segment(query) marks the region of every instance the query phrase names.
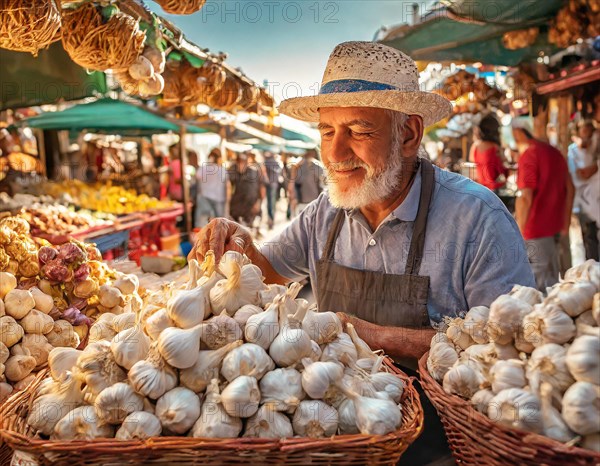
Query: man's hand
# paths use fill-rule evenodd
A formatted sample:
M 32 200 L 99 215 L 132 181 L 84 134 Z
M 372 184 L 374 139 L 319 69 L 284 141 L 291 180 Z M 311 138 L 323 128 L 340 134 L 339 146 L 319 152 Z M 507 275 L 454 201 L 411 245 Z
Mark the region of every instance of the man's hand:
M 598 171 L 598 166 L 599 165 L 595 164 L 579 169 L 577 169 L 576 173 L 578 177 L 579 178 L 585 180 L 589 179 L 592 176 Z
M 375 351 L 383 348 L 381 343 L 378 338 L 379 333 L 386 328 L 341 312 L 336 312 L 337 315 L 341 321 L 344 331 L 346 331 L 346 324 L 351 323 L 360 337 L 368 344 L 371 349 Z
M 243 254 L 247 252 L 249 248 L 253 246 L 252 239 L 249 231 L 237 223 L 224 218 L 216 218 L 202 229 L 194 246 L 188 257 L 189 260 L 195 259 L 202 263 L 206 254 L 211 249 L 215 255 L 215 262 L 219 262 L 224 252 L 232 250 Z

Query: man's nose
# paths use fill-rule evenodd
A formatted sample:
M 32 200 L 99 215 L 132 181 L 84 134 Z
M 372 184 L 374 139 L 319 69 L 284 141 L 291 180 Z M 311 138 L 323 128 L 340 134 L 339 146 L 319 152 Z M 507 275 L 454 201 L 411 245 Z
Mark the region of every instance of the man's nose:
M 350 146 L 349 141 L 349 136 L 341 132 L 337 132 L 334 136 L 331 142 L 328 158 L 330 163 L 337 163 L 345 161 L 352 158 L 354 155 Z

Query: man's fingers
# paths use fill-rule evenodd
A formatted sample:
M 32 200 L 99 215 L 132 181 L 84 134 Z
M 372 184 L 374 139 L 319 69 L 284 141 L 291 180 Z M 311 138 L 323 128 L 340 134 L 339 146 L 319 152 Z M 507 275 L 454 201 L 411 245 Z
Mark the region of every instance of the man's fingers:
M 228 225 L 224 222 L 216 220 L 209 241 L 209 249 L 212 250 L 215 256 L 215 262 L 218 263 L 224 253 L 225 247 L 225 243 L 227 240 L 227 233 Z

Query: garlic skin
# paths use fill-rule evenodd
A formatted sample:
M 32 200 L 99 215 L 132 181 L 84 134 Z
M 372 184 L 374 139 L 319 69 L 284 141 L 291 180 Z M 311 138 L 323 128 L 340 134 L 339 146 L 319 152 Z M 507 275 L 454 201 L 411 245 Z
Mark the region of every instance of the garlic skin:
M 54 319 L 48 315 L 35 309 L 31 309 L 19 322 L 25 333 L 46 334 L 53 330 L 54 324 Z
M 133 312 L 129 312 L 124 314 L 116 315 L 112 320 L 112 325 L 114 330 L 117 334 L 126 330 L 133 328 L 136 324 L 136 314 Z
M 552 343 L 548 343 L 535 349 L 527 362 L 526 375 L 533 392 L 538 393 L 542 383 L 548 383 L 557 392 L 562 395 L 566 389 L 575 382 L 568 369 L 566 361 L 567 350 L 563 346 Z
M 151 339 L 156 340 L 164 329 L 171 327 L 175 327 L 177 325 L 169 317 L 166 309 L 163 308 L 157 311 L 147 318 L 145 322 L 145 327 L 146 332 L 150 337 Z
M 262 405 L 254 415 L 247 420 L 245 430 L 243 437 L 260 438 L 289 438 L 293 437 L 293 430 L 292 425 L 287 416 L 278 412 L 268 405 Z
M 451 344 L 440 342 L 431 347 L 427 361 L 427 368 L 432 377 L 437 381 L 441 382 L 446 374 L 458 359 L 458 355 L 454 348 Z
M 244 335 L 247 342 L 256 344 L 267 350 L 273 341 L 279 333 L 280 328 L 279 323 L 279 307 L 284 297 L 280 297 L 270 304 L 265 311 L 249 317 L 244 328 Z
M 186 329 L 193 327 L 201 323 L 207 317 L 211 314 L 211 309 L 208 294 L 203 287 L 200 287 L 189 290 L 178 290 L 175 295 L 168 300 L 166 310 L 168 316 L 178 327 Z
M 292 422 L 294 433 L 302 437 L 317 438 L 326 438 L 335 434 L 338 427 L 338 413 L 336 409 L 319 400 L 304 400 L 299 405 L 294 414 Z
M 350 337 L 355 346 L 357 353 L 357 359 L 377 359 L 377 354 L 373 352 L 366 342 L 360 338 L 353 324 L 348 322 L 346 325 L 347 333 Z
M 580 435 L 588 435 L 597 433 L 600 425 L 600 386 L 588 382 L 578 381 L 571 386 L 565 393 L 562 400 L 562 417 L 570 429 L 574 432 Z
M 524 317 L 530 313 L 533 309 L 529 304 L 519 300 L 512 296 L 506 295 L 500 295 L 491 305 L 488 320 L 487 332 L 489 337 L 493 342 L 504 345 L 512 342 L 513 336 L 518 329 Z
M 37 287 L 33 287 L 29 290 L 33 297 L 35 302 L 35 309 L 47 315 L 54 307 L 54 302 L 52 296 L 44 293 Z
M 201 406 L 200 398 L 192 391 L 184 387 L 177 387 L 167 392 L 157 400 L 155 413 L 160 421 L 163 428 L 176 434 L 182 434 L 188 431 L 193 426 L 200 416 Z
M 350 361 L 355 362 L 358 358 L 358 354 L 356 348 L 349 335 L 345 333 L 340 333 L 335 340 L 325 346 L 322 350 L 321 361 L 331 361 L 336 362 L 342 360 L 345 354 Z
M 25 334 L 19 344 L 33 356 L 36 361 L 36 367 L 40 367 L 47 363 L 49 354 L 54 348 L 48 342 L 44 335 L 38 334 Z M 14 345 L 13 348 L 18 345 Z
M 213 310 L 221 310 L 225 309 L 229 315 L 233 315 L 238 309 L 247 304 L 260 305 L 260 300 L 258 292 L 265 288 L 262 280 L 262 276 L 257 275 L 256 271 L 249 265 L 241 267 L 233 261 L 231 265 L 232 269 L 231 274 L 227 279 L 218 281 L 210 290 L 210 302 Z
M 524 317 L 522 325 L 524 338 L 535 346 L 540 346 L 547 343 L 553 343 L 562 344 L 566 343 L 575 336 L 576 328 L 574 323 L 570 316 L 564 312 L 560 306 L 552 303 L 547 303 L 534 306 L 534 311 Z
M 312 340 L 316 341 L 319 345 L 329 343 L 336 339 L 339 334 L 343 332 L 341 321 L 334 312 L 317 312 L 308 309 L 302 321 L 302 327 Z
M 245 330 L 245 327 L 249 318 L 260 313 L 264 312 L 262 308 L 251 304 L 249 304 L 242 307 L 236 311 L 233 317 L 243 331 Z
M 173 327 L 167 328 L 161 332 L 157 341 L 157 347 L 161 355 L 167 363 L 176 368 L 181 369 L 185 369 L 193 366 L 196 362 L 198 357 L 200 346 L 200 338 L 203 327 L 203 324 L 187 329 L 181 329 Z
M 91 326 L 89 333 L 88 342 L 91 343 L 102 341 L 111 341 L 115 337 L 117 333 L 114 329 L 112 323 L 112 319 L 106 320 L 99 319 Z M 113 316 L 115 315 L 111 313 L 107 313 Z
M 557 303 L 570 317 L 576 317 L 585 311 L 591 309 L 594 295 L 597 291 L 597 286 L 588 281 L 564 281 L 554 286 L 548 294 L 547 301 Z
M 80 338 L 74 330 L 73 326 L 66 320 L 56 320 L 54 323 L 53 329 L 45 335 L 51 345 L 55 347 L 71 347 L 75 348 L 79 346 L 80 342 Z
M 568 349 L 566 353 L 566 365 L 576 381 L 588 382 L 596 384 L 600 383 L 600 337 L 588 335 L 584 335 L 575 339 L 571 346 Z
M 213 379 L 207 388 L 206 395 L 201 408 L 201 414 L 197 421 L 192 428 L 191 433 L 192 437 L 221 438 L 234 438 L 239 436 L 243 426 L 241 419 L 229 415 L 224 409 L 221 403 L 221 398 L 219 392 L 219 385 L 217 379 Z
M 274 407 L 278 411 L 282 411 L 292 415 L 299 404 L 306 396 L 302 386 L 302 374 L 293 368 L 278 368 L 264 375 L 259 384 L 261 396 L 261 404 L 268 404 Z
M 442 332 L 438 331 L 432 338 L 431 342 L 430 343 L 430 348 L 431 348 L 436 345 L 434 344 L 441 343 L 447 343 L 451 345 L 452 346 L 454 346 L 450 339 L 447 336 L 444 332 Z
M 123 301 L 123 296 L 121 292 L 118 288 L 105 284 L 100 287 L 98 294 L 99 301 L 101 305 L 107 308 L 113 308 L 122 305 Z
M 82 353 L 82 351 L 71 348 L 59 347 L 51 350 L 48 357 L 48 364 L 52 378 L 56 381 L 59 381 L 65 375 L 67 371 L 72 371 L 74 366 L 76 365 L 79 357 Z
M 266 289 L 259 291 L 260 305 L 262 307 L 266 307 L 273 302 L 278 295 L 285 294 L 287 290 L 286 286 L 275 284 L 270 284 L 272 285 L 267 285 Z
M 467 313 L 462 323 L 462 331 L 470 336 L 473 341 L 478 344 L 483 344 L 488 343 L 487 326 L 490 311 L 488 307 L 484 306 L 477 306 L 470 309 Z
M 180 376 L 181 384 L 186 387 L 197 393 L 202 392 L 210 384 L 211 380 L 219 377 L 219 369 L 224 357 L 229 353 L 243 344 L 243 340 L 238 340 L 223 347 L 215 350 L 206 350 L 200 351 L 196 363 L 191 367 L 180 371 Z
M 240 418 L 249 418 L 257 412 L 261 396 L 258 386 L 257 380 L 253 377 L 245 376 L 239 376 L 227 385 L 222 392 L 220 397 L 223 407 L 229 416 Z
M 224 309 L 219 315 L 213 317 L 203 324 L 201 335 L 200 337 L 203 343 L 210 349 L 218 349 L 228 344 L 243 338 L 243 333 L 240 327 L 234 319 L 228 315 Z
M 15 288 L 8 292 L 3 299 L 4 301 L 5 310 L 6 314 L 17 320 L 19 320 L 26 316 L 35 306 L 35 301 L 33 296 L 30 291 L 18 289 Z
M 10 291 L 14 290 L 17 286 L 17 282 L 16 278 L 13 274 L 4 271 L 0 271 L 0 300 L 4 300 L 6 296 Z
M 132 368 L 135 363 L 144 359 L 148 353 L 150 346 L 150 340 L 143 331 L 141 325 L 136 325 L 117 334 L 113 339 L 111 343 L 111 349 L 116 362 L 122 367 L 128 370 Z
M 98 395 L 104 390 L 119 382 L 127 381 L 127 374 L 116 362 L 112 353 L 110 343 L 106 341 L 102 341 L 88 345 L 79 356 L 76 366 L 75 375 L 81 382 L 85 382 L 88 390 L 94 395 Z
M 600 263 L 592 259 L 590 259 L 581 264 L 571 268 L 565 273 L 564 280 L 567 281 L 588 281 L 594 284 L 596 288 L 600 288 Z
M 338 409 L 339 423 L 339 433 L 343 435 L 356 434 L 360 433 L 360 432 L 356 424 L 356 413 L 352 399 L 345 399 L 340 405 Z
M 302 374 L 302 387 L 308 396 L 314 399 L 322 399 L 327 392 L 330 386 L 341 380 L 344 374 L 343 366 L 338 363 L 327 361 L 314 362 L 309 358 L 305 358 L 301 360 L 304 367 Z
M 251 376 L 259 380 L 267 373 L 273 370 L 276 367 L 273 361 L 262 347 L 251 343 L 247 343 L 231 350 L 224 358 L 222 362 L 221 373 L 229 383 L 240 375 Z
M 121 424 L 129 414 L 138 411 L 142 411 L 144 407 L 143 397 L 134 391 L 132 387 L 125 383 L 119 382 L 101 391 L 96 398 L 94 404 L 96 412 L 101 420 L 106 423 L 113 424 Z
M 392 374 L 384 372 L 377 372 L 370 375 L 369 379 L 376 391 L 387 393 L 390 398 L 398 404 L 404 392 L 404 382 L 399 378 Z
M 463 320 L 459 318 L 454 319 L 450 319 L 447 321 L 448 325 L 446 332 L 446 335 L 453 344 L 458 348 L 463 350 L 476 343 L 474 341 L 471 337 L 466 331 L 463 331 Z
M 511 427 L 537 433 L 543 432 L 543 424 L 540 401 L 537 396 L 525 390 L 518 388 L 511 388 L 499 392 L 489 403 L 487 414 L 492 421 Z
M 485 381 L 483 375 L 476 370 L 471 365 L 461 364 L 453 367 L 443 376 L 443 388 L 446 393 L 453 394 L 469 399 L 480 389 L 480 385 Z
M 513 388 L 523 388 L 527 383 L 525 375 L 524 363 L 520 360 L 513 359 L 509 360 L 496 362 L 491 368 L 489 374 L 492 387 L 492 391 L 496 394 L 503 390 Z
M 388 399 L 370 398 L 355 394 L 355 395 L 350 394 L 349 398 L 351 398 L 354 404 L 356 419 L 356 424 L 361 434 L 370 435 L 384 435 L 394 431 L 400 426 L 402 418 L 400 410 L 396 403 Z
M 4 372 L 4 376 L 6 377 L 7 381 L 15 383 L 25 378 L 33 371 L 36 366 L 36 360 L 32 356 L 26 355 L 15 355 L 8 358 L 8 359 L 4 364 L 5 367 Z
M 560 413 L 554 407 L 552 403 L 552 387 L 549 383 L 543 382 L 540 388 L 541 407 L 543 422 L 543 434 L 548 437 L 563 442 L 569 442 L 576 436 L 570 430 L 562 418 Z
M 534 288 L 524 286 L 516 284 L 509 293 L 509 295 L 532 306 L 541 303 L 543 300 L 543 293 L 538 290 Z
M 125 295 L 131 295 L 137 292 L 139 287 L 139 280 L 137 276 L 133 274 L 120 274 L 117 279 L 113 282 L 113 286 L 117 288 Z
M 245 256 L 240 253 L 236 251 L 227 251 L 222 256 L 218 266 L 219 272 L 226 278 L 230 278 L 233 274 L 236 269 L 235 265 L 240 268 L 251 263 Z
M 474 394 L 470 400 L 470 404 L 479 412 L 487 415 L 489 405 L 490 401 L 494 398 L 494 394 L 491 390 L 487 389 L 483 389 L 478 391 Z
M 152 399 L 158 399 L 168 391 L 176 387 L 178 380 L 176 371 L 165 362 L 156 348 L 156 344 L 153 344 L 146 359 L 138 361 L 132 366 L 128 373 L 128 378 L 131 385 L 137 393 Z
M 65 440 L 89 440 L 97 438 L 110 438 L 114 437 L 114 427 L 103 423 L 97 415 L 93 406 L 80 406 L 67 413 L 54 427 L 54 432 L 51 438 Z
M 130 414 L 125 418 L 122 424 L 116 432 L 115 439 L 120 440 L 144 440 L 153 437 L 161 436 L 162 431 L 162 427 L 159 419 L 154 414 L 144 411 L 138 411 Z
M 16 321 L 13 317 L 9 316 L 0 317 L 0 342 L 9 348 L 19 342 L 24 334 L 24 330 Z

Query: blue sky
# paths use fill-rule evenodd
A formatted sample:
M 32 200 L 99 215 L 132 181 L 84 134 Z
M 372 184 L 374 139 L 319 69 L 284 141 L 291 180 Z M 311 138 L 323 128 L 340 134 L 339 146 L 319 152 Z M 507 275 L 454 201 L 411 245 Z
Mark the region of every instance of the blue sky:
M 377 30 L 383 25 L 390 26 L 411 21 L 410 5 L 415 1 L 387 0 L 352 0 L 330 1 L 300 0 L 294 1 L 246 0 L 208 1 L 201 11 L 189 16 L 166 15 L 155 2 L 148 1 L 147 5 L 154 11 L 169 19 L 181 29 L 189 40 L 213 52 L 223 51 L 228 54 L 227 64 L 240 68 L 251 78 L 260 83 L 265 79 L 269 80 L 271 93 L 277 98 L 314 94 L 318 88 L 329 53 L 337 43 L 349 40 L 372 40 Z M 431 2 L 421 1 L 416 3 L 425 4 Z

